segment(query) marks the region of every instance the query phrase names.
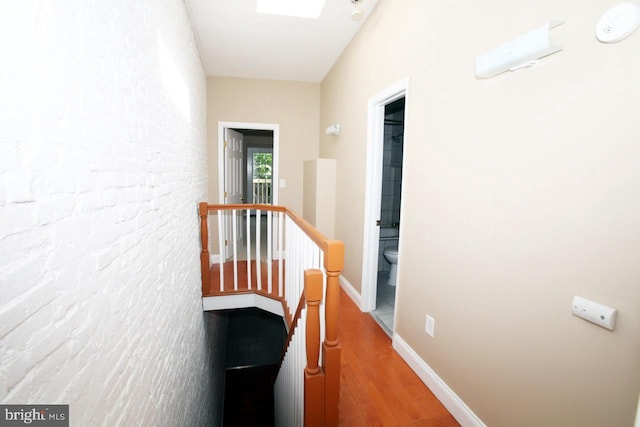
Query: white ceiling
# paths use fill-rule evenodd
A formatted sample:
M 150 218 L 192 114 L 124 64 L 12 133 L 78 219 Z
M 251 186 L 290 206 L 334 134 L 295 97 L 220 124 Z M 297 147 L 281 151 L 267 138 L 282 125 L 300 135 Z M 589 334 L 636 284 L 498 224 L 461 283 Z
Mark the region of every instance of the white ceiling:
M 362 24 L 351 20 L 352 4 L 350 0 L 327 0 L 319 20 L 261 14 L 256 13 L 256 0 L 184 0 L 189 12 L 203 65 L 207 76 L 217 76 L 319 82 L 323 79 Z M 365 21 L 379 0 L 365 0 L 360 3 L 360 8 L 365 11 Z

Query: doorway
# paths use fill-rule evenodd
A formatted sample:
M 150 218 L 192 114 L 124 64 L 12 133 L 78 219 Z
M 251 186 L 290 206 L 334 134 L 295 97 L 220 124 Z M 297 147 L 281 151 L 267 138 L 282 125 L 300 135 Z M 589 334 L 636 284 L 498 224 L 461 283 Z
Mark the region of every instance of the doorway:
M 263 135 L 257 135 L 247 141 L 246 148 L 246 159 L 245 164 L 246 174 L 245 203 L 254 204 L 272 204 L 273 180 L 273 138 L 271 132 L 267 132 Z
M 275 124 L 250 123 L 242 122 L 219 122 L 218 129 L 218 177 L 219 203 L 226 204 L 253 204 L 257 203 L 274 205 L 278 203 L 278 179 L 279 125 Z M 237 226 L 236 241 L 230 238 L 233 234 L 232 229 L 234 221 L 230 214 L 224 214 L 222 231 L 225 235 L 219 240 L 225 243 L 224 258 L 229 259 L 233 252 L 231 248 L 236 247 L 238 253 L 243 254 L 245 247 L 244 231 L 246 227 L 246 221 L 251 221 L 255 228 L 255 217 L 249 218 L 238 211 L 236 221 Z M 259 177 L 256 183 L 258 193 L 254 195 L 254 180 L 249 178 L 249 173 L 253 175 L 255 171 Z M 262 229 L 266 230 L 266 222 L 258 227 L 262 237 Z M 256 154 L 258 162 L 249 164 L 248 159 L 252 160 Z M 262 241 L 266 245 L 266 233 Z
M 243 135 L 243 152 L 247 157 L 247 145 L 258 147 L 263 146 L 271 149 L 271 204 L 278 205 L 279 147 L 279 124 L 235 122 L 219 122 L 218 127 L 218 177 L 219 203 L 228 204 L 225 196 L 225 180 L 229 179 L 228 184 L 235 178 L 226 178 L 226 163 L 225 142 L 226 130 L 230 129 L 238 131 Z M 240 176 L 239 180 L 246 181 L 245 168 L 234 172 L 236 176 Z M 247 192 L 246 185 L 243 185 L 244 203 L 250 203 L 247 199 Z M 265 138 L 270 140 L 270 142 L 265 142 Z M 248 141 L 250 138 L 255 142 Z M 256 142 L 258 139 L 263 141 Z
M 406 103 L 409 79 L 404 79 L 371 98 L 369 102 L 367 150 L 367 183 L 365 199 L 365 217 L 364 226 L 361 310 L 372 314 L 388 334 L 393 337 L 396 314 L 395 293 L 402 281 L 395 279 L 395 288 L 387 283 L 390 267 L 383 254 L 384 249 L 394 246 L 398 249 L 398 260 L 396 271 L 401 262 L 401 184 L 403 149 L 405 141 L 404 128 L 406 117 Z
M 402 169 L 404 134 L 404 118 L 405 98 L 403 97 L 386 105 L 385 110 L 383 146 L 383 159 L 380 214 L 379 212 L 380 229 L 378 249 L 378 263 L 376 289 L 376 306 L 372 313 L 374 317 L 387 333 L 392 336 L 394 322 L 398 255 L 400 229 L 402 182 Z

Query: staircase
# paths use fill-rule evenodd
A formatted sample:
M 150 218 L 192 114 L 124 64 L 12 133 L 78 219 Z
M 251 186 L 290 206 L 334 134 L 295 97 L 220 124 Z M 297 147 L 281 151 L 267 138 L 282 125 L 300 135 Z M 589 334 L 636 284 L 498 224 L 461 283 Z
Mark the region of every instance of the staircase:
M 282 318 L 255 308 L 230 310 L 226 314 L 229 320 L 228 327 L 225 392 L 224 426 L 274 426 L 274 398 L 273 387 L 279 368 L 281 353 L 287 334 Z
M 210 205 L 204 202 L 199 204 L 202 252 L 201 262 L 203 310 L 257 307 L 283 317 L 288 333 L 280 361 L 272 373 L 268 368 L 261 368 L 262 381 L 250 388 L 245 381 L 241 390 L 230 389 L 234 394 L 228 398 L 234 400 L 229 409 L 229 416 L 245 417 L 242 411 L 243 403 L 262 402 L 252 405 L 260 415 L 260 423 L 251 425 L 269 425 L 268 408 L 263 415 L 261 407 L 272 408 L 276 426 L 336 426 L 338 422 L 338 404 L 340 384 L 340 348 L 337 331 L 340 292 L 338 279 L 343 267 L 344 247 L 342 242 L 327 239 L 313 227 L 287 208 L 268 205 Z M 216 255 L 212 256 L 209 250 L 209 240 L 217 242 Z M 217 219 L 217 227 L 209 228 L 211 218 Z M 241 418 L 226 425 L 243 425 Z M 268 384 L 273 372 L 275 380 L 273 388 Z M 269 389 L 273 394 L 273 405 L 270 404 Z M 263 398 L 255 400 L 257 389 Z M 245 375 L 240 372 L 230 372 L 229 375 Z
M 225 400 L 223 426 L 244 427 L 275 427 L 274 410 L 274 383 L 280 365 L 261 366 L 227 370 L 225 381 Z

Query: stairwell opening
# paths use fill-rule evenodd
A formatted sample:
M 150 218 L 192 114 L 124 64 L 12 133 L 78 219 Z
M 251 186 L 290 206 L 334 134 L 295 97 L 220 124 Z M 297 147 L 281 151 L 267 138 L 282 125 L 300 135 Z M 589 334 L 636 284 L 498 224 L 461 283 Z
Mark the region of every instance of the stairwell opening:
M 274 411 L 273 388 L 287 334 L 282 317 L 257 308 L 245 308 L 225 311 L 229 319 L 229 325 L 227 341 L 227 352 L 225 376 L 225 396 L 223 422 L 225 426 L 274 426 Z

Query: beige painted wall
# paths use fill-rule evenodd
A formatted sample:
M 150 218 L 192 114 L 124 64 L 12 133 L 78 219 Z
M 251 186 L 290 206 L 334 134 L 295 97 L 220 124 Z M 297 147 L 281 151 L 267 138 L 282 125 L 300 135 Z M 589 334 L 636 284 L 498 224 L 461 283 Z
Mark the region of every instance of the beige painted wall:
M 325 236 L 330 239 L 334 239 L 335 233 L 335 219 L 336 163 L 335 159 L 326 159 L 319 158 L 310 160 L 304 162 L 304 183 L 303 206 L 302 216 L 306 220 Z
M 211 203 L 218 203 L 218 121 L 235 122 L 266 123 L 280 124 L 279 179 L 286 179 L 286 188 L 279 188 L 279 204 L 289 207 L 302 214 L 303 161 L 318 157 L 318 140 L 320 97 L 320 84 L 310 83 L 215 77 L 208 77 L 207 82 L 207 91 L 208 111 L 207 115 L 209 160 L 209 199 Z
M 367 100 L 401 78 L 411 78 L 407 105 L 398 298 L 397 333 L 424 359 L 488 426 L 632 426 L 640 385 L 640 113 L 640 31 L 617 45 L 602 45 L 594 39 L 594 27 L 601 14 L 617 1 L 591 2 L 568 0 L 459 2 L 382 0 L 322 84 L 321 130 L 333 122 L 343 125 L 340 138 L 320 136 L 320 157 L 337 158 L 337 210 L 336 237 L 347 243 L 345 278 L 359 290 L 361 285 L 366 149 Z M 475 80 L 473 70 L 475 57 L 552 19 L 564 19 L 567 23 L 553 31 L 552 39 L 566 50 L 545 59 L 535 67 L 485 80 Z M 570 315 L 572 296 L 579 295 L 619 308 L 618 325 L 612 333 Z M 426 313 L 436 318 L 435 339 L 423 333 Z

